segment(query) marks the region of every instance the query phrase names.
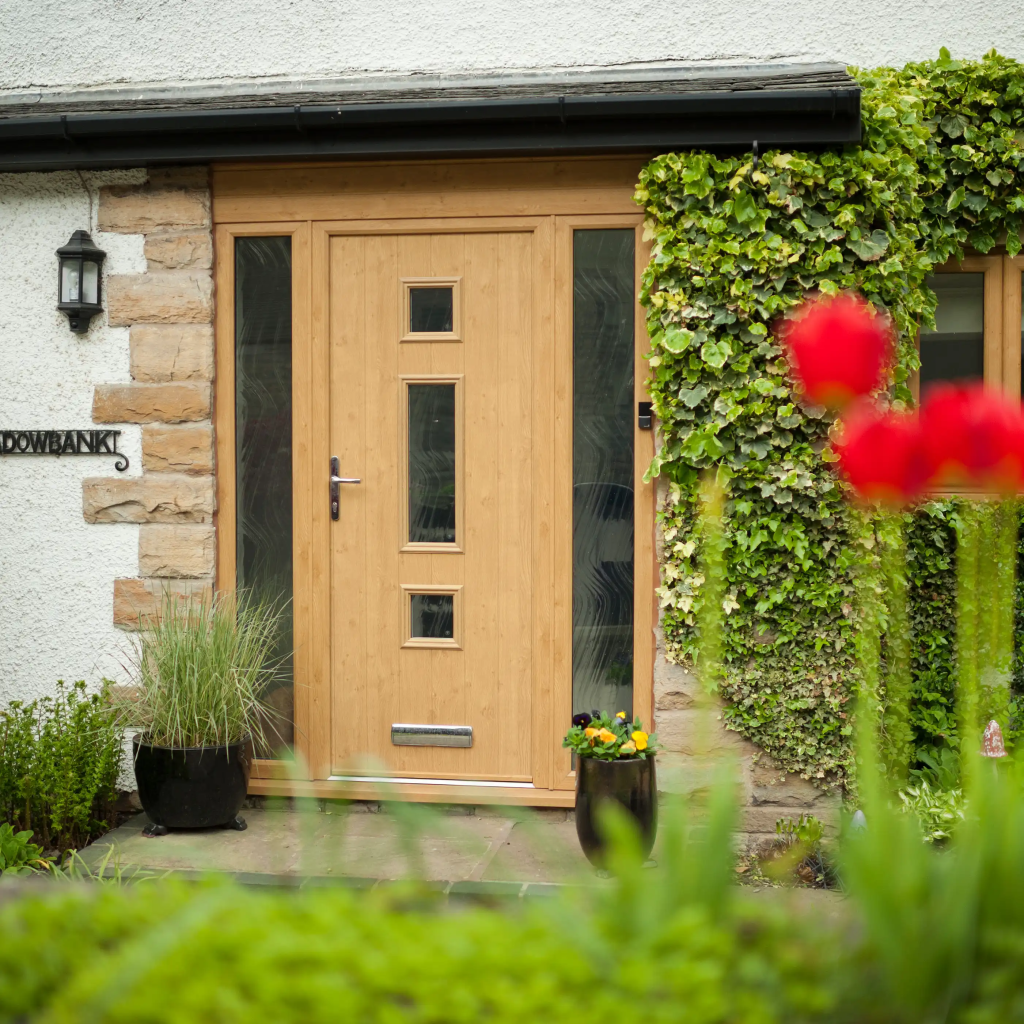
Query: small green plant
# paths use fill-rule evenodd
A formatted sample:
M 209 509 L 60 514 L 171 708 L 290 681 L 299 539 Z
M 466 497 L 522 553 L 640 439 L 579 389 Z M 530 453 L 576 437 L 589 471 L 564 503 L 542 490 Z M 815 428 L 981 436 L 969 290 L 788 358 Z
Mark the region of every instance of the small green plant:
M 572 725 L 563 741 L 563 747 L 569 748 L 579 757 L 588 757 L 603 760 L 615 760 L 631 758 L 645 759 L 657 753 L 657 735 L 644 732 L 641 720 L 637 716 L 631 722 L 627 720 L 625 711 L 612 716 L 601 712 L 590 714 L 584 712 L 574 716 Z
M 926 841 L 931 843 L 949 841 L 957 827 L 965 819 L 964 796 L 961 788 L 944 789 L 934 788 L 924 778 L 915 785 L 908 786 L 899 792 L 902 810 L 918 817 Z
M 776 843 L 768 857 L 761 860 L 760 869 L 769 877 L 782 882 L 797 881 L 813 887 L 833 888 L 838 882 L 834 866 L 824 847 L 825 830 L 821 821 L 809 813 L 798 818 L 779 818 L 776 823 Z
M 112 818 L 112 807 L 122 760 L 121 731 L 116 722 L 106 689 L 90 695 L 81 681 L 69 686 L 59 680 L 56 695 L 28 702 L 14 701 L 0 711 L 0 819 L 18 829 L 32 831 L 45 848 L 57 848 L 61 853 L 83 845 L 93 836 L 107 828 Z
M 49 867 L 49 862 L 43 858 L 41 848 L 31 842 L 33 834 L 29 829 L 16 832 L 9 823 L 2 823 L 0 827 L 0 873 L 17 874 Z
M 137 637 L 131 667 L 135 688 L 122 692 L 117 701 L 119 716 L 126 724 L 140 728 L 149 744 L 170 747 L 222 746 L 251 738 L 256 749 L 266 749 L 273 713 L 263 696 L 273 685 L 281 662 L 275 655 L 282 619 L 281 607 L 228 594 L 184 604 L 168 594 L 164 601 L 159 618 Z

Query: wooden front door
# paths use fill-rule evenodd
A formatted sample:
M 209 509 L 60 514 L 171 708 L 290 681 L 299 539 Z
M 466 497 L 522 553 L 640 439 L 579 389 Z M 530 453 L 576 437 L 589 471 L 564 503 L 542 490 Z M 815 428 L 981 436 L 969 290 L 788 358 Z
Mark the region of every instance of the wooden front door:
M 330 390 L 329 445 L 336 464 L 337 481 L 330 529 L 332 774 L 341 777 L 392 775 L 400 778 L 534 782 L 534 742 L 551 743 L 536 736 L 534 696 L 538 671 L 544 671 L 552 605 L 546 568 L 554 452 L 549 440 L 552 400 L 549 357 L 539 354 L 550 335 L 552 246 L 548 224 L 539 220 L 498 227 L 462 221 L 451 227 L 404 225 L 400 229 L 330 233 L 327 246 Z

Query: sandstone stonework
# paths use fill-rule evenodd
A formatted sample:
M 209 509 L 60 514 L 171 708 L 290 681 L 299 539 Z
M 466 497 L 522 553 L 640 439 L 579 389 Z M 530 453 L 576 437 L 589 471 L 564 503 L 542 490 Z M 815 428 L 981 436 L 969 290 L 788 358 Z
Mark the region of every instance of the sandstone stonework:
M 115 625 L 130 629 L 138 629 L 157 617 L 167 596 L 171 596 L 182 601 L 191 599 L 208 600 L 212 594 L 212 581 L 190 580 L 174 580 L 122 578 L 114 580 L 113 609 L 113 620 Z
M 144 246 L 144 254 L 149 265 L 169 269 L 193 268 L 198 269 L 209 269 L 212 265 L 212 242 L 208 232 L 167 232 L 147 235 Z
M 191 422 L 209 419 L 211 411 L 211 389 L 207 382 L 175 382 L 157 384 L 97 385 L 94 392 L 93 419 L 96 423 L 167 423 Z
M 145 471 L 184 473 L 199 475 L 212 473 L 214 466 L 214 438 L 212 425 L 207 423 L 175 426 L 152 425 L 143 428 L 143 467 Z
M 108 278 L 107 291 L 108 323 L 113 326 L 127 326 L 143 323 L 156 324 L 213 323 L 213 290 L 211 274 L 203 271 L 167 270 L 143 274 L 112 275 Z
M 213 478 L 192 476 L 181 474 L 145 474 L 141 477 L 115 478 L 86 478 L 83 482 L 83 510 L 86 521 L 92 523 L 207 523 L 212 521 L 215 504 Z
M 155 231 L 173 229 L 208 229 L 211 223 L 209 193 L 204 189 L 145 186 L 112 186 L 101 188 L 98 215 L 98 227 L 100 231 L 134 234 L 144 234 Z
M 141 575 L 147 577 L 166 577 L 189 578 L 209 577 L 213 574 L 215 566 L 215 531 L 213 525 L 182 525 L 146 524 L 139 529 L 139 570 Z
M 158 383 L 178 381 L 210 381 L 214 375 L 214 336 L 212 326 L 203 324 L 166 325 L 162 324 L 140 324 L 130 328 L 130 347 L 131 373 L 134 380 L 144 383 Z

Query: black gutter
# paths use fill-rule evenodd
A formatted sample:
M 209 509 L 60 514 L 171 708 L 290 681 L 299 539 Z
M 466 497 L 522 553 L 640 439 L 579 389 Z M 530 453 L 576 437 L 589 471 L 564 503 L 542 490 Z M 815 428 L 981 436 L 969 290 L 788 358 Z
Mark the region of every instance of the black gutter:
M 780 147 L 818 148 L 860 141 L 860 89 L 846 87 L 683 93 L 546 96 L 505 100 L 412 101 L 333 105 L 314 105 L 65 112 L 0 119 L 0 171 L 56 170 L 252 159 L 377 158 L 646 152 L 676 149 L 747 150 L 756 139 L 761 149 Z

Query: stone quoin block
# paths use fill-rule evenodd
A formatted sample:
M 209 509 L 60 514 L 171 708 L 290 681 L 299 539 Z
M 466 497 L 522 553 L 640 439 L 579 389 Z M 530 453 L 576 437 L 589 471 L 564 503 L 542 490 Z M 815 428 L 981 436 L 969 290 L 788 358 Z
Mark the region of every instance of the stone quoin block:
M 176 382 L 157 384 L 97 385 L 94 392 L 93 419 L 95 423 L 144 423 L 159 422 L 166 423 L 191 422 L 209 419 L 211 410 L 211 387 L 206 382 Z
M 212 425 L 207 423 L 175 426 L 144 426 L 142 441 L 143 467 L 147 472 L 180 473 L 199 475 L 212 473 L 214 466 L 214 437 Z
M 210 181 L 210 172 L 207 165 L 196 165 L 192 166 L 177 166 L 148 169 L 148 183 L 151 188 L 178 188 L 208 190 Z
M 139 529 L 139 573 L 145 577 L 168 577 L 193 578 L 210 577 L 215 571 L 215 528 L 204 524 L 186 525 L 146 524 Z
M 210 381 L 214 375 L 214 338 L 212 326 L 203 324 L 166 325 L 162 324 L 141 324 L 132 327 L 129 334 L 131 374 L 134 379 L 142 383 L 159 383 L 177 381 Z
M 210 600 L 213 592 L 212 580 L 145 579 L 123 578 L 114 580 L 113 609 L 113 620 L 115 625 L 130 629 L 138 629 L 157 618 L 165 601 L 170 597 L 183 602 L 191 600 Z
M 86 478 L 83 482 L 83 511 L 86 521 L 92 523 L 207 523 L 212 521 L 215 505 L 214 478 L 192 476 L 181 474 L 145 474 L 141 477 L 115 478 Z
M 719 756 L 731 752 L 741 756 L 756 749 L 735 732 L 727 730 L 719 719 L 721 709 L 717 705 L 709 708 L 657 711 L 655 715 L 655 725 L 659 741 L 666 750 L 693 756 Z
M 198 269 L 210 269 L 212 265 L 212 240 L 208 231 L 196 232 L 164 232 L 147 235 L 144 244 L 144 253 L 149 265 L 167 269 L 193 268 Z
M 211 274 L 201 271 L 161 271 L 136 275 L 112 275 L 108 278 L 107 293 L 108 323 L 112 326 L 129 326 L 134 324 L 213 323 L 213 287 Z
M 146 186 L 109 186 L 100 189 L 98 216 L 99 231 L 136 234 L 175 229 L 209 229 L 211 222 L 209 193 L 207 189 L 193 188 L 154 187 Z

